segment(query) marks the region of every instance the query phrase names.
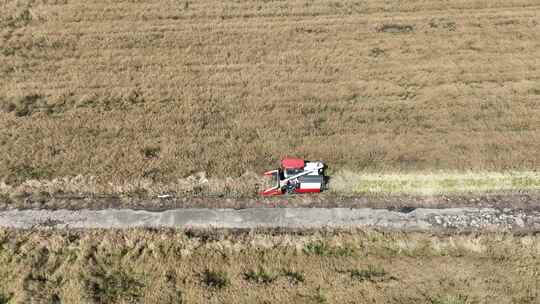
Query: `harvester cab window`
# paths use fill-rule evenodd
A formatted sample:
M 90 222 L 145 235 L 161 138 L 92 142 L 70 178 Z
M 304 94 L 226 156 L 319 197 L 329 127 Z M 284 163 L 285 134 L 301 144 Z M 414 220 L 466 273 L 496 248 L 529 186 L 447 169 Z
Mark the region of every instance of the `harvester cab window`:
M 289 177 L 300 173 L 304 171 L 301 169 L 286 169 L 285 171 L 285 175 Z
M 280 179 L 282 179 L 281 175 L 282 175 L 280 171 L 278 171 L 272 174 L 272 187 L 279 187 L 279 183 Z

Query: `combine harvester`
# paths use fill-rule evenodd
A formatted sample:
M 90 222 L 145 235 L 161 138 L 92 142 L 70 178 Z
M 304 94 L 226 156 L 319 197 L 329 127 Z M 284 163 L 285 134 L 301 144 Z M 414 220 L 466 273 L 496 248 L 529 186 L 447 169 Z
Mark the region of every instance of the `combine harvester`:
M 261 194 L 264 196 L 280 195 L 285 194 L 308 193 L 321 192 L 325 187 L 325 177 L 324 173 L 325 165 L 321 162 L 312 162 L 301 159 L 288 158 L 281 161 L 281 168 L 274 170 L 265 172 L 264 175 L 272 177 L 272 179 L 274 186 L 265 190 Z

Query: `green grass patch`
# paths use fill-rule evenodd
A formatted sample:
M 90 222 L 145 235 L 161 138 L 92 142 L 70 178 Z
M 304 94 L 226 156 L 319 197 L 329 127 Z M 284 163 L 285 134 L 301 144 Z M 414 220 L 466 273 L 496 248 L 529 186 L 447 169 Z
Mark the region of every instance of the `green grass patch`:
M 260 267 L 256 270 L 251 270 L 245 273 L 245 279 L 252 282 L 257 283 L 261 283 L 268 284 L 274 282 L 278 277 L 278 275 L 262 267 Z
M 155 158 L 159 157 L 159 154 L 161 150 L 160 147 L 157 147 L 151 146 L 149 147 L 144 147 L 141 151 L 142 154 L 147 158 Z
M 226 272 L 222 271 L 218 271 L 208 270 L 208 269 L 203 272 L 203 281 L 208 287 L 220 289 L 224 288 L 230 285 L 230 280 Z
M 10 174 L 8 175 L 7 182 L 11 184 L 19 184 L 27 180 L 38 180 L 50 178 L 52 174 L 52 172 L 49 168 L 45 167 L 40 167 L 23 164 L 21 165 L 14 166 L 10 168 Z
M 9 303 L 9 298 L 6 296 L 2 294 L 0 294 L 0 304 L 5 304 Z
M 368 268 L 364 269 L 352 269 L 347 272 L 349 272 L 352 279 L 360 281 L 369 281 L 373 282 L 384 277 L 387 274 L 385 270 L 381 267 L 373 265 L 369 265 Z
M 91 291 L 93 300 L 94 300 L 100 303 L 115 303 L 120 301 L 135 302 L 140 298 L 142 290 L 144 286 L 132 276 L 122 271 L 113 271 L 109 272 L 105 272 L 101 274 L 95 274 L 87 280 L 88 291 Z
M 340 256 L 345 257 L 354 255 L 354 249 L 349 247 L 337 247 L 331 246 L 327 243 L 322 241 L 316 241 L 305 244 L 303 250 L 304 253 L 309 255 L 328 256 Z

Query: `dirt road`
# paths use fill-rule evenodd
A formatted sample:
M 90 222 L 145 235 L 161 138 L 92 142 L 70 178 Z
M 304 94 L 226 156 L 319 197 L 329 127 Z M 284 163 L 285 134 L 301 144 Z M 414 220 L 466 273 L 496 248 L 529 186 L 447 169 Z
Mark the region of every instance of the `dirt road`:
M 13 210 L 0 212 L 0 227 L 24 229 L 49 227 L 58 228 L 139 228 L 143 227 L 203 229 L 214 228 L 237 229 L 275 228 L 286 229 L 347 228 L 373 228 L 383 230 L 416 231 L 434 232 L 499 231 L 524 232 L 540 231 L 540 211 L 523 211 L 512 209 L 475 208 L 415 209 L 396 211 L 384 209 L 314 208 L 253 208 L 240 210 L 228 209 L 176 209 L 157 212 L 126 209 L 88 210 Z

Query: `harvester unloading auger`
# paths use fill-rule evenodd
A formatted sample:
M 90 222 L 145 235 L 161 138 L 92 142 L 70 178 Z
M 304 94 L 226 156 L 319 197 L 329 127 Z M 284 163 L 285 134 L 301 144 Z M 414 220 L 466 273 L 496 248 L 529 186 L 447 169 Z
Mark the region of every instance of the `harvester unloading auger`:
M 281 168 L 265 172 L 264 175 L 272 177 L 273 186 L 263 191 L 261 194 L 265 196 L 300 193 L 310 193 L 323 191 L 325 187 L 325 179 L 324 171 L 325 167 L 324 163 L 317 161 L 318 162 L 305 161 L 301 159 L 286 158 L 281 161 Z

